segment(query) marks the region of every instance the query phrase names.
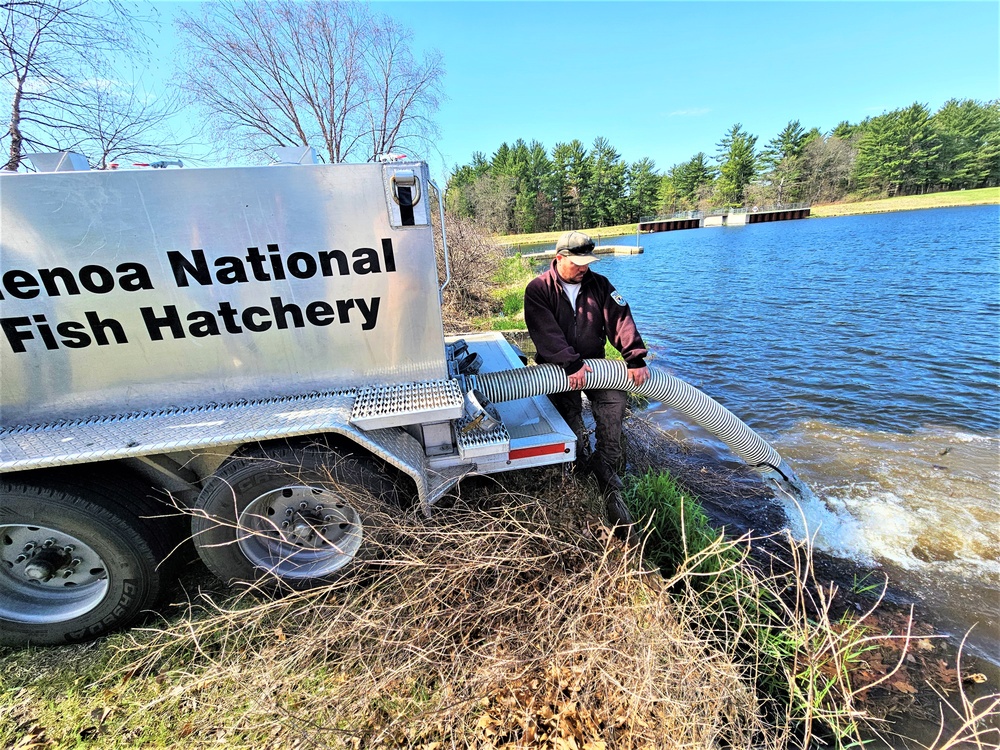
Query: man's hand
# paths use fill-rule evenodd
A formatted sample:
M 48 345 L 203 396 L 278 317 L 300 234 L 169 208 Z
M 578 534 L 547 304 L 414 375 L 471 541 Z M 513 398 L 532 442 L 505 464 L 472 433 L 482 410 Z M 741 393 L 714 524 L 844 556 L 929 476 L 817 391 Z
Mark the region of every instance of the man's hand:
M 650 378 L 650 372 L 648 367 L 644 367 L 632 369 L 627 369 L 627 375 L 629 380 L 637 387 L 641 386 L 644 383 Z
M 586 379 L 586 373 L 592 372 L 592 368 L 588 365 L 584 364 L 582 368 L 568 377 L 571 389 L 576 390 L 581 390 L 585 387 Z

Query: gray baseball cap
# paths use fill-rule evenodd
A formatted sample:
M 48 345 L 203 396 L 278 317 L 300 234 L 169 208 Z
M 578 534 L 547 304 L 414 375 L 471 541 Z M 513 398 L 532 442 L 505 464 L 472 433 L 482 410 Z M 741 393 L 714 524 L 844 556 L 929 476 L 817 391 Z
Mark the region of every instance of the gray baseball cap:
M 557 254 L 567 258 L 577 265 L 586 265 L 600 260 L 593 252 L 595 245 L 592 239 L 584 233 L 577 231 L 570 231 L 562 234 L 557 241 L 555 249 Z

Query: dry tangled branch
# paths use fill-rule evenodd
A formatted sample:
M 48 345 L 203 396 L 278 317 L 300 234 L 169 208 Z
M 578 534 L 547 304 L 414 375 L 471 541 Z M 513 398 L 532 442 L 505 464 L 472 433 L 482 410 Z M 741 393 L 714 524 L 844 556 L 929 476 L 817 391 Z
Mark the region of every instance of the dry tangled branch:
M 471 329 L 471 318 L 487 316 L 497 312 L 500 304 L 492 293 L 496 286 L 495 277 L 503 257 L 503 251 L 493 238 L 472 220 L 449 214 L 446 218 L 446 231 L 451 273 L 451 280 L 444 292 L 442 315 L 447 332 L 455 332 Z M 441 247 L 440 228 L 435 216 L 435 239 L 437 247 Z M 443 260 L 439 251 L 439 274 L 444 278 Z
M 527 496 L 486 492 L 492 511 L 472 510 L 463 502 L 437 511 L 432 521 L 365 510 L 383 551 L 330 586 L 274 599 L 245 594 L 234 601 L 196 600 L 184 621 L 142 637 L 128 671 L 188 672 L 182 692 L 204 702 L 219 701 L 219 715 L 232 715 L 232 706 L 252 705 L 228 731 L 280 736 L 282 741 L 320 747 L 411 747 L 438 742 L 461 747 L 572 747 L 649 747 L 670 736 L 678 747 L 750 746 L 769 734 L 755 695 L 729 657 L 698 639 L 679 621 L 666 591 L 636 565 L 636 557 L 614 542 L 580 495 L 567 497 L 565 507 L 547 508 Z M 164 700 L 178 701 L 186 696 L 170 693 Z

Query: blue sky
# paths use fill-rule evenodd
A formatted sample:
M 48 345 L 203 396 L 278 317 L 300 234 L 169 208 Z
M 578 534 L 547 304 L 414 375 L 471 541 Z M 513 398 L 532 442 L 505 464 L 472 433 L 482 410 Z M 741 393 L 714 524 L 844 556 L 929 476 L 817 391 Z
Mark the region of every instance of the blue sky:
M 661 171 L 703 150 L 711 156 L 724 132 L 737 121 L 764 144 L 791 119 L 828 131 L 844 118 L 853 122 L 919 101 L 935 109 L 950 98 L 994 99 L 1000 97 L 1000 2 L 622 2 L 575 2 L 379 2 L 375 6 L 413 29 L 415 50 L 437 48 L 444 56 L 446 97 L 438 117 L 441 133 L 437 153 L 422 154 L 439 173 L 470 161 L 475 150 L 491 154 L 504 141 L 539 139 L 549 150 L 558 142 L 578 138 L 587 146 L 598 136 L 606 137 L 628 162 L 648 155 Z

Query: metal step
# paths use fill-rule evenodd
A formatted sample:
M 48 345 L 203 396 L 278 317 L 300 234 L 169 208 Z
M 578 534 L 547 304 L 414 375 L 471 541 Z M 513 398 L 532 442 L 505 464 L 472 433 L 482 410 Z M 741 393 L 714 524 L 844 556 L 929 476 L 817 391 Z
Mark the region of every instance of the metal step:
M 367 387 L 358 391 L 350 420 L 352 424 L 363 430 L 367 430 L 457 419 L 464 414 L 464 399 L 457 382 L 453 380 L 436 380 L 410 383 Z
M 467 432 L 462 431 L 471 421 L 467 417 L 460 420 L 456 425 L 456 432 L 459 454 L 465 459 L 502 454 L 506 456 L 510 448 L 510 436 L 505 426 L 501 424 L 493 430 L 485 431 L 473 428 Z

